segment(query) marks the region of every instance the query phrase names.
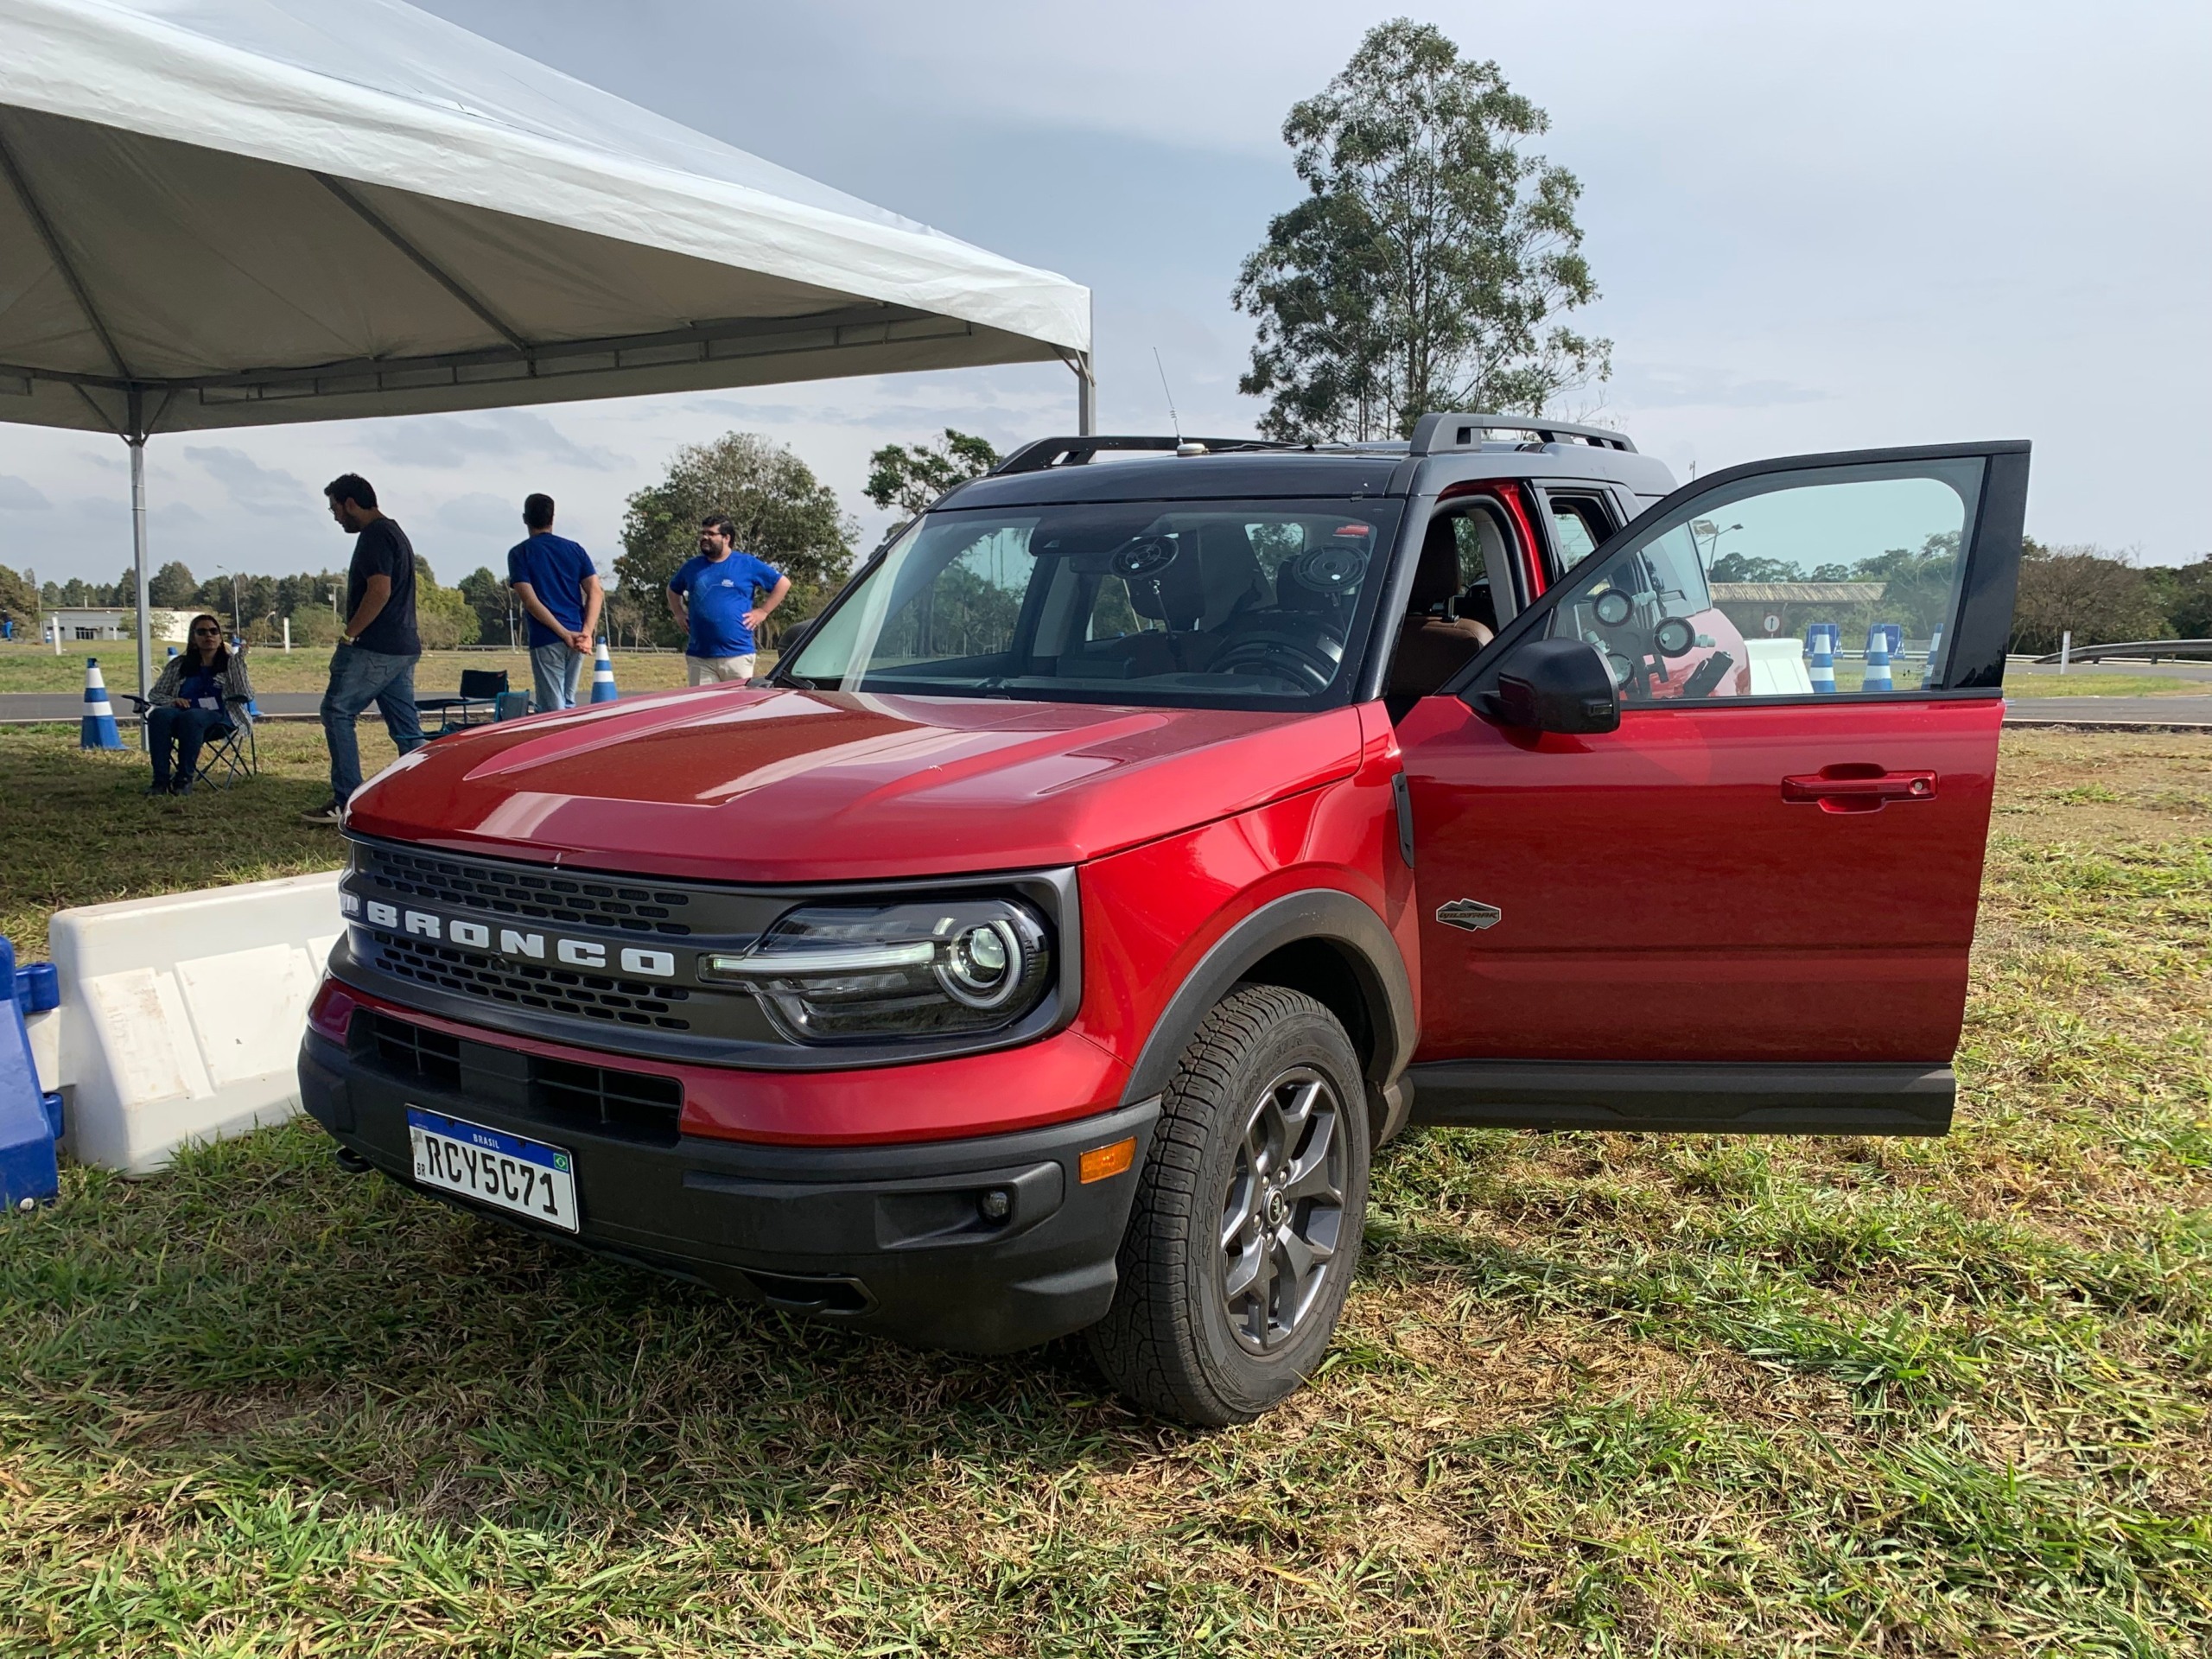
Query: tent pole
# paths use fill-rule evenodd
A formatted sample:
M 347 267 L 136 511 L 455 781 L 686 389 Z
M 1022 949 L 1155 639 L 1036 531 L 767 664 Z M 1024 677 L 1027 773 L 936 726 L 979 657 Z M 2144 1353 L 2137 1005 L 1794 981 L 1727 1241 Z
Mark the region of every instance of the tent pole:
M 149 694 L 152 680 L 144 459 L 145 433 L 137 428 L 137 397 L 132 394 L 133 433 L 126 440 L 130 450 L 130 474 L 136 591 L 137 653 L 139 697 L 145 698 Z
M 1077 355 L 1071 364 L 1078 380 L 1077 436 L 1086 436 L 1093 435 L 1096 423 L 1096 384 L 1090 355 L 1087 353 Z

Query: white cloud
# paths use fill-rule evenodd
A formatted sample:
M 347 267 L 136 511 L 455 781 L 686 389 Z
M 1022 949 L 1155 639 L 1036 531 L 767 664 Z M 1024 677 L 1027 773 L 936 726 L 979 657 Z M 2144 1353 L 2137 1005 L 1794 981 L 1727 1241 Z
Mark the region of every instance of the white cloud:
M 488 459 L 537 462 L 550 467 L 608 471 L 628 465 L 627 458 L 603 447 L 576 442 L 544 416 L 527 410 L 505 410 L 468 416 L 435 415 L 365 423 L 363 429 L 366 447 L 383 458 L 407 466 L 449 468 L 474 465 Z
M 41 512 L 50 510 L 53 504 L 44 493 L 27 480 L 13 475 L 0 474 L 0 510 L 21 512 Z
M 238 447 L 187 444 L 183 452 L 187 458 L 224 487 L 232 504 L 250 513 L 288 515 L 321 506 L 321 495 L 289 472 L 264 466 Z

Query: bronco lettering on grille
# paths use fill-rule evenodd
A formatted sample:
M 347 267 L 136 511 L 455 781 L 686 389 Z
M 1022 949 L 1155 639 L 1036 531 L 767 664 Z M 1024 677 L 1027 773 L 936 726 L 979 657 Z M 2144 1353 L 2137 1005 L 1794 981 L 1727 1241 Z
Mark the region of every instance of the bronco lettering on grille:
M 673 952 L 627 946 L 615 948 L 602 941 L 500 927 L 494 949 L 493 931 L 486 925 L 372 900 L 365 903 L 357 894 L 340 890 L 340 912 L 351 918 L 365 918 L 372 925 L 517 960 L 545 961 L 550 954 L 564 966 L 612 970 L 640 978 L 673 981 L 677 972 Z

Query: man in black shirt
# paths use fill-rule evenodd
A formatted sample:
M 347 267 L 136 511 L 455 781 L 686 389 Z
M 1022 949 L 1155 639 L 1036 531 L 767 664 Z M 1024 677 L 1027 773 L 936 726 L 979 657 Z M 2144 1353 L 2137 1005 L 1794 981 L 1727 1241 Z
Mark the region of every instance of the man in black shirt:
M 362 781 L 356 735 L 356 719 L 374 701 L 399 752 L 404 755 L 423 744 L 411 678 L 421 649 L 416 619 L 416 569 L 412 545 L 398 524 L 378 511 L 374 489 L 360 476 L 347 473 L 327 486 L 326 493 L 334 520 L 357 537 L 348 574 L 346 624 L 331 663 L 329 683 L 320 709 L 331 760 L 332 800 L 303 816 L 308 822 L 339 824 L 346 803 Z

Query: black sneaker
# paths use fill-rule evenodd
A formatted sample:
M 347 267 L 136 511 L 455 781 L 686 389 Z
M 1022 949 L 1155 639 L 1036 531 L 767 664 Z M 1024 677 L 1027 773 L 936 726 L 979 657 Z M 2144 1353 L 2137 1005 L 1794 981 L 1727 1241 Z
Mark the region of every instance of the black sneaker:
M 173 793 L 173 785 L 165 781 L 159 781 L 149 785 L 143 792 L 149 797 L 164 797 Z
M 300 814 L 301 821 L 309 823 L 337 826 L 343 822 L 343 806 L 334 799 L 315 809 Z

